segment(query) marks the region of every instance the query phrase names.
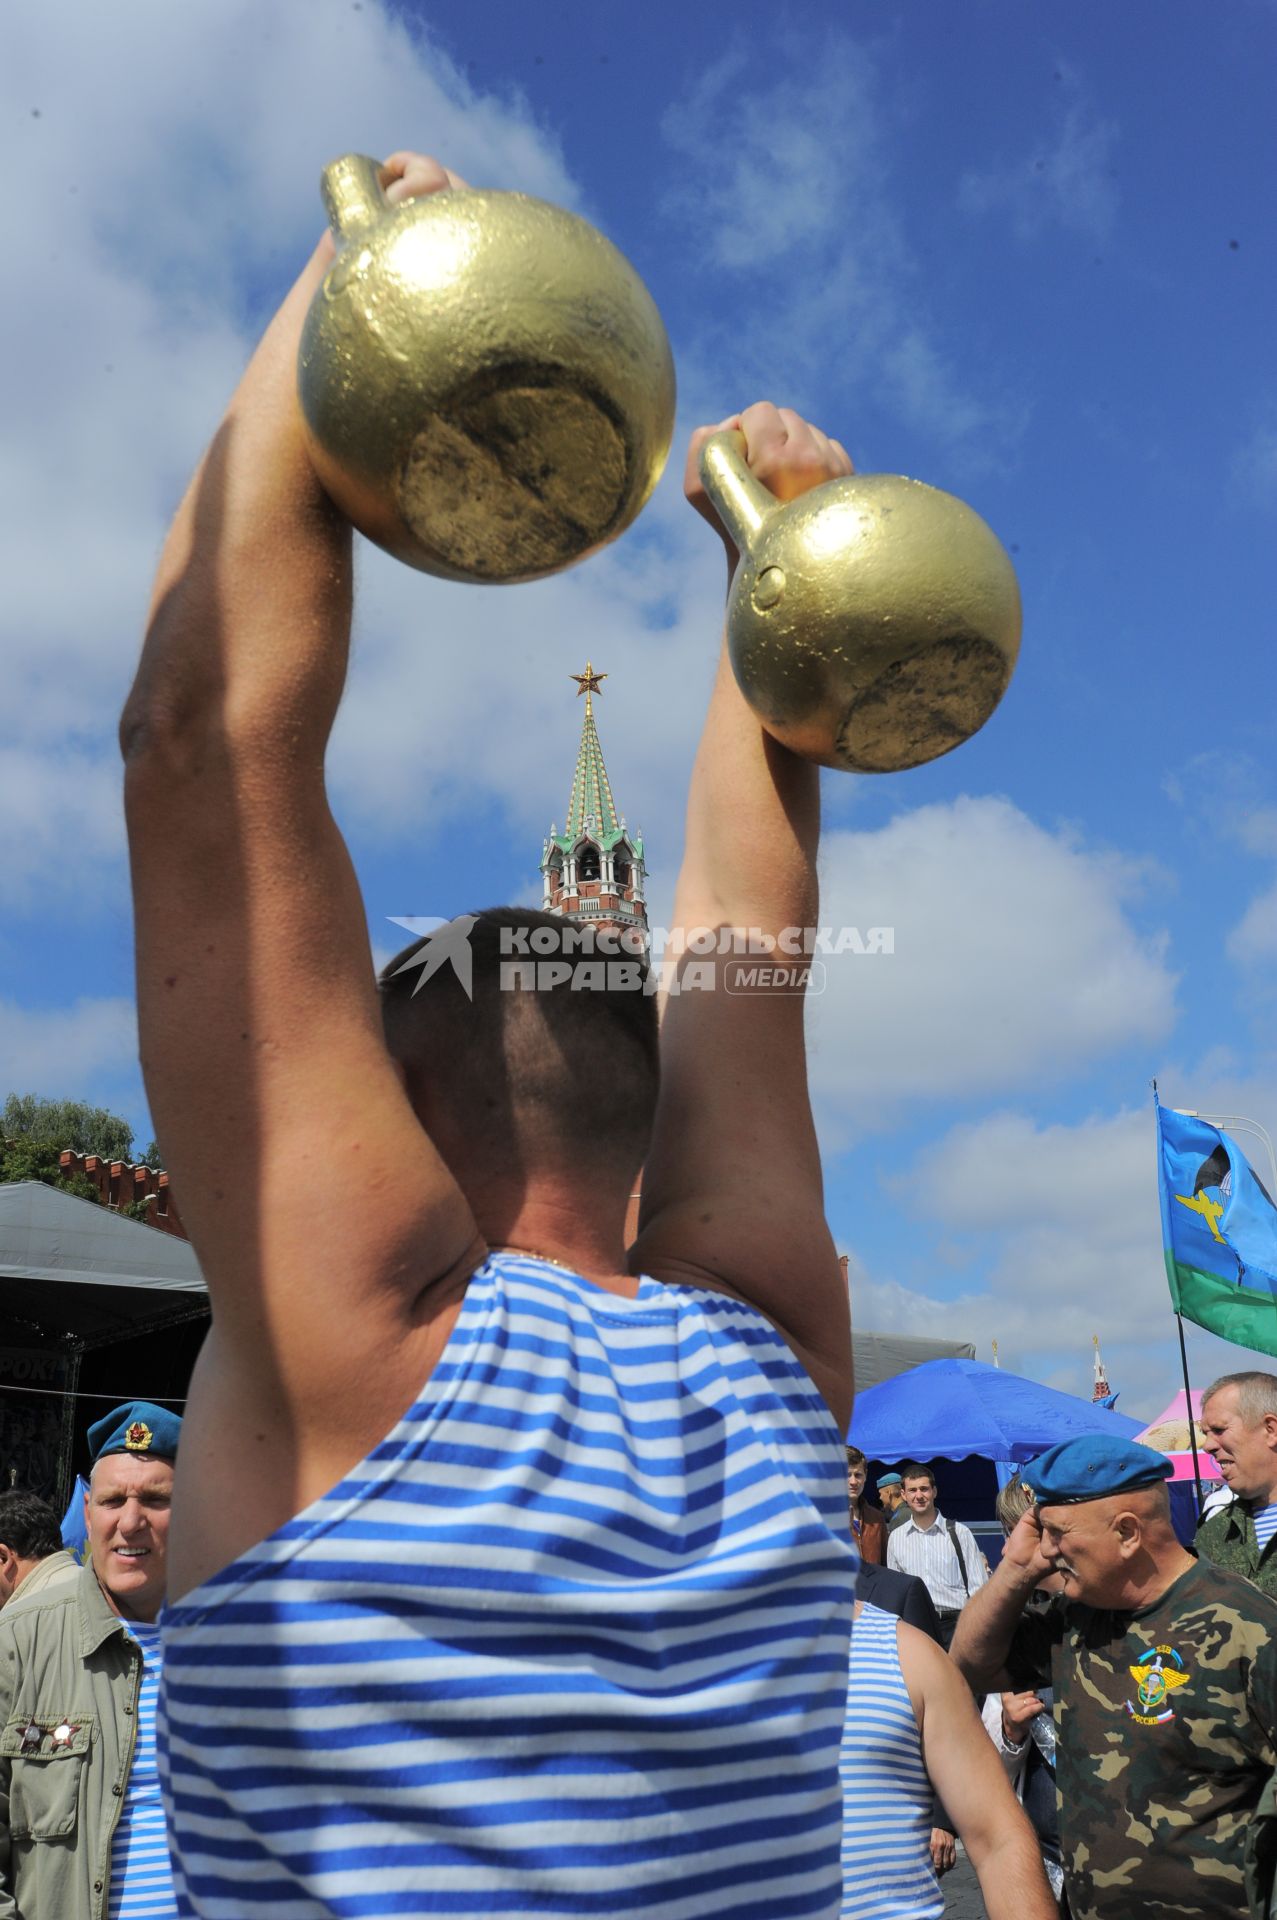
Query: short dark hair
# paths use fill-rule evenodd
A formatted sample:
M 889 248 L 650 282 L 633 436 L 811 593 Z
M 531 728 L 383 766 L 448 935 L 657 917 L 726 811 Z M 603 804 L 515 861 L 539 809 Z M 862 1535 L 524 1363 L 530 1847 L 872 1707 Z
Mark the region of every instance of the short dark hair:
M 867 1468 L 867 1459 L 864 1453 L 858 1448 L 847 1444 L 846 1451 L 846 1462 L 848 1467 L 857 1466 L 863 1466 Z
M 468 936 L 472 988 L 468 994 L 449 963 L 426 978 L 409 964 L 433 936 L 414 942 L 384 968 L 378 981 L 387 1049 L 403 1068 L 411 1101 L 440 1109 L 470 1149 L 504 1165 L 526 1165 L 534 1155 L 611 1162 L 631 1173 L 643 1163 L 650 1141 L 659 1082 L 657 1015 L 642 956 L 558 914 L 498 906 L 475 914 Z M 546 960 L 572 961 L 572 976 L 544 985 Z M 520 984 L 535 978 L 536 991 Z
M 59 1520 L 55 1510 L 36 1494 L 21 1489 L 0 1493 L 0 1543 L 8 1547 L 21 1560 L 42 1560 L 60 1550 L 62 1546 Z
M 923 1479 L 929 1482 L 933 1489 L 937 1486 L 933 1469 L 927 1464 L 911 1461 L 905 1463 L 900 1469 L 902 1484 L 912 1479 Z

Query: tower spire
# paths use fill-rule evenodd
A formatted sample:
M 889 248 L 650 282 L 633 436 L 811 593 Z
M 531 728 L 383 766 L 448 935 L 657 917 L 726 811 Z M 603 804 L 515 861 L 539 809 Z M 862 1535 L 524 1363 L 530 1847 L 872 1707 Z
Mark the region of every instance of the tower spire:
M 1094 1357 L 1093 1366 L 1093 1404 L 1108 1399 L 1112 1394 L 1101 1353 L 1099 1335 L 1094 1333 L 1093 1338 Z
M 561 834 L 552 826 L 544 845 L 541 867 L 546 909 L 600 929 L 636 935 L 646 950 L 647 918 L 644 890 L 646 874 L 642 836 L 629 829 L 613 798 L 592 705 L 608 675 L 597 670 L 588 659 L 584 673 L 570 675 L 586 703 L 564 830 Z
M 611 791 L 593 712 L 592 698 L 595 693 L 601 694 L 601 683 L 609 675 L 596 672 L 588 660 L 585 672 L 568 676 L 577 683 L 578 697 L 584 693 L 586 703 L 579 749 L 568 808 L 565 832 L 574 837 L 587 830 L 602 835 L 619 832 L 620 824 Z M 587 821 L 593 822 L 592 830 L 585 825 Z

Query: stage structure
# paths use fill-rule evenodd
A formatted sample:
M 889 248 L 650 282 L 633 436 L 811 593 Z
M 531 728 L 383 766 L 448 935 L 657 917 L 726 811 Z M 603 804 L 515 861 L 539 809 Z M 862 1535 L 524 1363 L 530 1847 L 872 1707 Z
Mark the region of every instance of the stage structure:
M 76 1438 L 106 1409 L 110 1398 L 148 1397 L 180 1405 L 210 1305 L 194 1252 L 187 1241 L 126 1218 L 113 1210 L 36 1181 L 0 1185 L 0 1488 L 18 1485 L 41 1494 L 61 1511 L 72 1489 Z M 92 1359 L 126 1343 L 133 1348 L 121 1370 L 91 1366 Z M 86 1367 L 102 1400 L 79 1398 L 87 1386 Z M 166 1337 L 181 1330 L 187 1337 L 176 1342 Z

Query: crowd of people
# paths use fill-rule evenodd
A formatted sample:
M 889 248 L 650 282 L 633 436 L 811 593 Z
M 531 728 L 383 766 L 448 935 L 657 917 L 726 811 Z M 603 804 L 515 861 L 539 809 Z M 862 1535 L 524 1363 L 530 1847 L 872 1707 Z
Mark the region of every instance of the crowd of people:
M 983 1728 L 1032 1827 L 1058 1913 L 1117 1920 L 1165 1914 L 1267 1917 L 1276 1910 L 1277 1814 L 1277 1612 L 1277 1375 L 1256 1371 L 1222 1377 L 1202 1395 L 1203 1447 L 1221 1471 L 1223 1494 L 1204 1513 L 1190 1549 L 1175 1535 L 1167 1490 L 1170 1462 L 1141 1444 L 1092 1435 L 1059 1444 L 1025 1467 L 997 1496 L 1005 1547 L 992 1574 L 971 1533 L 937 1513 L 933 1471 L 913 1462 L 878 1478 L 879 1508 L 865 1500 L 868 1464 L 858 1449 L 847 1449 L 852 1533 L 886 1564 L 859 1577 L 869 1591 L 894 1568 L 913 1576 L 876 1603 L 931 1630 L 982 1705 Z M 919 1790 L 919 1817 L 932 1805 Z
M 1203 1396 L 1204 1446 L 1218 1461 L 1230 1498 L 1202 1520 L 1192 1551 L 1176 1539 L 1166 1494 L 1167 1460 L 1142 1445 L 1094 1435 L 1061 1443 L 1030 1464 L 997 1497 L 1006 1546 L 992 1574 L 970 1530 L 939 1515 L 933 1470 L 912 1461 L 878 1478 L 881 1508 L 865 1499 L 868 1463 L 854 1446 L 845 1450 L 849 1533 L 860 1550 L 839 1757 L 841 1914 L 859 1920 L 939 1920 L 945 1906 L 941 1882 L 961 1843 L 976 1871 L 989 1920 L 1051 1915 L 1126 1920 L 1176 1913 L 1269 1920 L 1277 1861 L 1277 1599 L 1277 1376 L 1256 1372 L 1220 1379 Z M 181 1419 L 163 1408 L 141 1401 L 120 1406 L 90 1429 L 85 1562 L 64 1546 L 56 1514 L 40 1497 L 17 1489 L 0 1497 L 0 1912 L 22 1920 L 169 1920 L 178 1913 L 156 1735 L 169 1524 Z M 247 1881 L 238 1896 L 240 1913 L 261 1912 Z
M 1207 1442 L 1236 1498 L 1185 1550 L 1171 1529 L 1162 1456 L 1132 1445 L 1074 1440 L 1028 1465 L 992 1572 L 970 1530 L 940 1513 L 931 1466 L 902 1462 L 865 1502 L 867 1461 L 846 1451 L 854 1379 L 848 1295 L 827 1225 L 795 968 L 750 995 L 734 992 L 732 931 L 773 941 L 818 924 L 819 774 L 765 733 L 722 650 L 692 776 L 674 917 L 697 987 L 655 1001 L 606 969 L 588 992 L 506 976 L 505 954 L 580 938 L 552 915 L 502 908 L 466 917 L 467 967 L 437 965 L 426 938 L 374 978 L 364 905 L 324 791 L 324 756 L 346 676 L 353 597 L 351 532 L 314 477 L 294 376 L 308 307 L 333 259 L 325 238 L 267 330 L 178 512 L 160 562 L 141 666 L 121 724 L 147 1096 L 214 1308 L 182 1420 L 147 1402 L 120 1405 L 90 1429 L 85 1565 L 66 1564 L 49 1511 L 18 1493 L 0 1516 L 0 1920 L 576 1920 L 925 1920 L 944 1911 L 939 1875 L 966 1846 L 992 1920 L 1267 1919 L 1273 1856 L 1276 1378 L 1231 1376 L 1206 1395 Z M 730 416 L 752 477 L 742 513 L 851 472 L 843 446 L 792 411 L 764 401 Z M 441 477 L 459 447 L 480 482 L 490 455 L 446 420 L 412 471 L 412 512 L 463 513 Z M 382 170 L 392 202 L 457 184 L 434 160 L 403 152 Z M 514 436 L 519 409 L 495 371 L 473 415 Z M 704 427 L 689 445 L 685 492 L 739 561 L 699 479 Z M 625 1223 L 641 1167 L 638 1237 Z

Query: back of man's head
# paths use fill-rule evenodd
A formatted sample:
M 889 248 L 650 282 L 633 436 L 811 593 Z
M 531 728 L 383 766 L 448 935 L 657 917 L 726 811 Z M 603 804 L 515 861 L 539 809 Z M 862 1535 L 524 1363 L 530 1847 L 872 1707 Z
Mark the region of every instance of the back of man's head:
M 658 1042 L 655 1000 L 643 987 L 645 969 L 637 956 L 554 914 L 495 907 L 444 930 L 457 958 L 431 967 L 433 934 L 407 948 L 384 969 L 379 982 L 386 1046 L 403 1071 L 409 1101 L 464 1191 L 470 1174 L 587 1170 L 601 1180 L 628 1181 L 643 1163 L 650 1139 L 658 1086 Z
M 995 1502 L 995 1512 L 1005 1534 L 1011 1533 L 1024 1513 L 1033 1503 L 1033 1493 L 1018 1473 L 1005 1486 L 1000 1489 Z
M 58 1518 L 53 1508 L 34 1493 L 15 1490 L 0 1494 L 0 1606 L 10 1597 L 17 1584 L 34 1565 L 59 1551 L 62 1545 Z

